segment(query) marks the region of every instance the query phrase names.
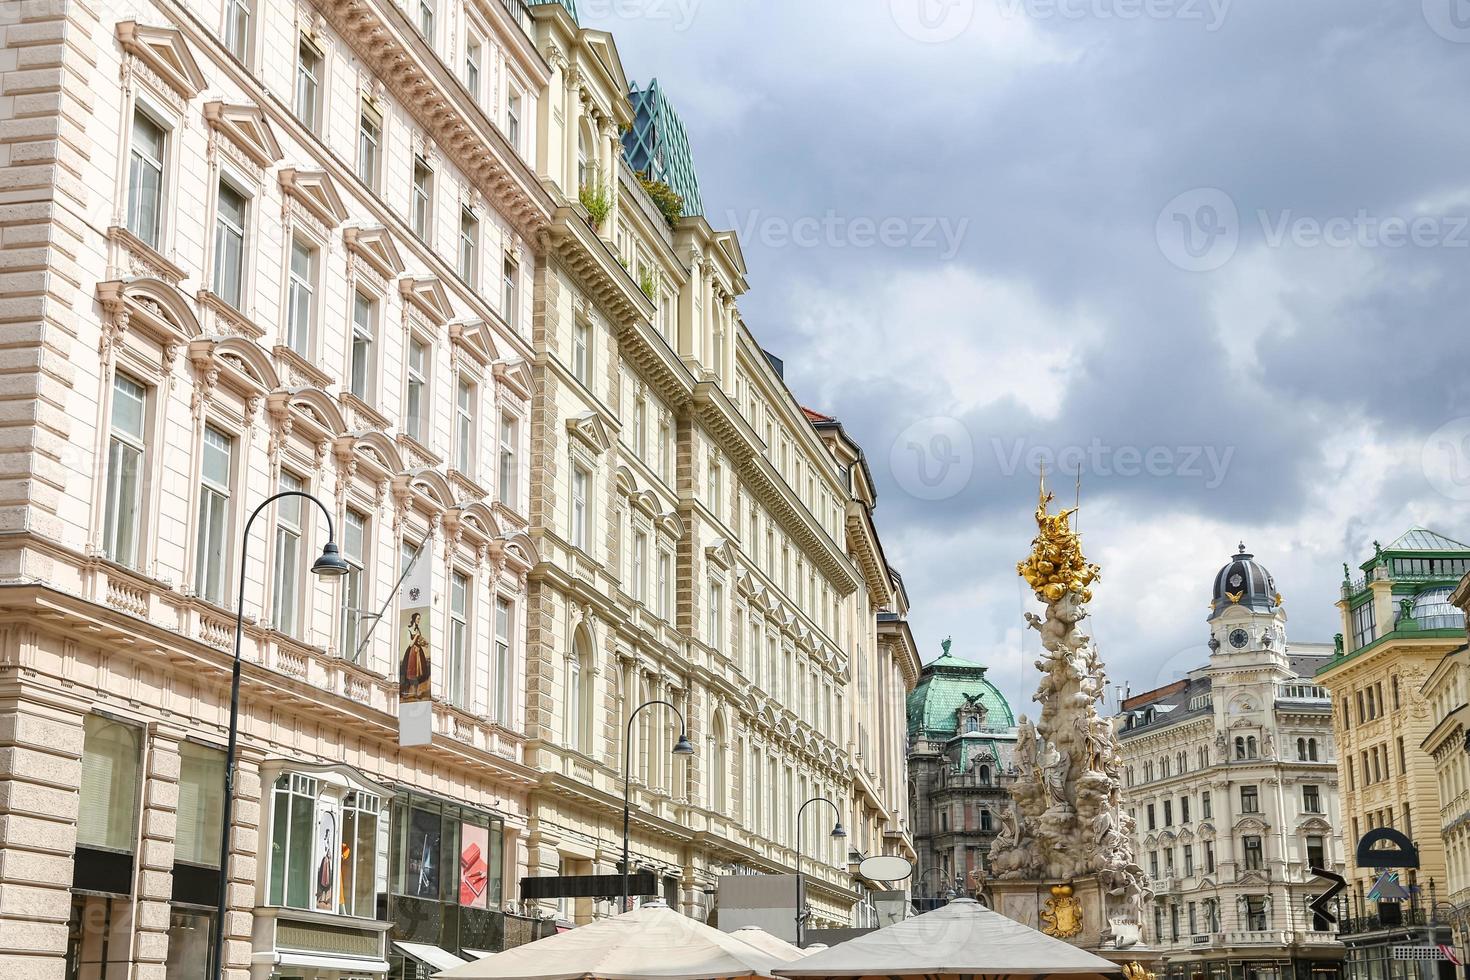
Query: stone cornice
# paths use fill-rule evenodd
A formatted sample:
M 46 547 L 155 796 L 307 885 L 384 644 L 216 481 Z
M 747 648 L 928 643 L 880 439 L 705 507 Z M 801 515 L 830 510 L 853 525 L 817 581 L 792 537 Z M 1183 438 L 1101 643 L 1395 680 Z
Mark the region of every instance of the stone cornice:
M 651 321 L 656 312 L 652 303 L 605 243 L 594 232 L 586 220 L 571 206 L 563 204 L 557 208 L 538 245 L 559 259 L 562 266 L 582 290 L 594 298 L 600 308 L 611 317 L 617 327 L 631 320 Z
M 551 218 L 553 203 L 531 170 L 488 117 L 470 102 L 454 75 L 420 37 L 399 8 L 369 0 L 311 0 L 314 7 L 414 117 L 439 147 L 475 184 L 488 201 L 524 237 L 534 243 Z

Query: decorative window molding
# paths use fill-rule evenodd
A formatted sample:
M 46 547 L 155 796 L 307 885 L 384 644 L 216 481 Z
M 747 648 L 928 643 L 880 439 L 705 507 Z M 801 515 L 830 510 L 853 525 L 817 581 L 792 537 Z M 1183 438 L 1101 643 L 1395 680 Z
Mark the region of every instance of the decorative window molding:
M 282 159 L 283 154 L 271 128 L 259 108 L 248 105 L 231 105 L 217 100 L 204 104 L 204 116 L 211 129 L 226 136 L 234 145 L 259 167 L 265 168 Z
M 529 401 L 533 394 L 533 374 L 524 360 L 517 360 L 512 362 L 498 361 L 492 365 L 492 374 L 498 384 L 508 389 L 524 401 Z
M 141 61 L 169 86 L 187 101 L 198 95 L 207 83 L 181 33 L 175 29 L 138 24 L 132 20 L 118 22 L 114 31 L 124 51 Z
M 453 308 L 446 290 L 437 277 L 405 277 L 399 280 L 400 293 L 409 306 L 428 319 L 429 323 L 437 327 L 443 327 L 453 316 Z
M 580 416 L 569 418 L 566 423 L 569 434 L 575 439 L 586 445 L 593 453 L 599 455 L 607 451 L 613 444 L 613 438 L 606 423 L 597 413 L 589 412 Z
M 334 183 L 325 171 L 315 171 L 299 170 L 294 167 L 285 167 L 278 173 L 279 185 L 288 200 L 299 204 L 327 227 L 335 227 L 347 217 L 348 213 Z
M 388 230 L 382 226 L 348 227 L 343 230 L 343 241 L 350 255 L 360 259 L 385 280 L 397 278 L 404 270 L 405 266 Z

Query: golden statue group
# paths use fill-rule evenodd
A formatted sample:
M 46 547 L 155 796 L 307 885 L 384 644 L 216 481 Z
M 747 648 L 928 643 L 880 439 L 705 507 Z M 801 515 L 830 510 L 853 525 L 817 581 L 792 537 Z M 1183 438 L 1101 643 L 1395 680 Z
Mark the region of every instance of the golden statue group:
M 1002 813 L 999 833 L 990 851 L 991 894 L 998 911 L 1059 937 L 1115 957 L 1140 944 L 1142 911 L 1152 898 L 1148 877 L 1132 857 L 1133 822 L 1121 804 L 1121 753 L 1112 722 L 1097 712 L 1106 687 L 1104 668 L 1088 635 L 1078 631 L 1100 569 L 1086 560 L 1072 520 L 1076 510 L 1048 511 L 1052 498 L 1043 485 L 1035 514 L 1038 530 L 1030 555 L 1016 567 L 1045 607 L 1045 618 L 1026 612 L 1027 624 L 1039 631 L 1043 652 L 1036 665 L 1042 676 L 1034 698 L 1042 707 L 1036 724 L 1020 717 L 1008 812 Z

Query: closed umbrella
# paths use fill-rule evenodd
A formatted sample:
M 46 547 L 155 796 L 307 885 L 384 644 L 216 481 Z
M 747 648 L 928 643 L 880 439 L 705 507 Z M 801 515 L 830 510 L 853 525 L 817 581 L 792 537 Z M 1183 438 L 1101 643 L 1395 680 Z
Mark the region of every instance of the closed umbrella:
M 785 962 L 730 935 L 675 912 L 658 900 L 629 912 L 580 927 L 438 973 L 435 980 L 657 980 L 737 980 L 772 977 L 774 970 Z
M 994 912 L 972 899 L 957 899 L 933 911 L 904 920 L 782 966 L 777 972 L 783 977 L 888 978 L 932 978 L 1065 977 L 1069 980 L 1116 978 L 1122 971 L 1116 964 Z

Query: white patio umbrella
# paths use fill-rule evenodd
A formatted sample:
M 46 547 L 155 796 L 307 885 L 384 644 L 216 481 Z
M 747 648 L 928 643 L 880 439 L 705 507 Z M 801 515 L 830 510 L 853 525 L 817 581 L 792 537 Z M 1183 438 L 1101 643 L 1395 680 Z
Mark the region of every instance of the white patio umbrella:
M 784 962 L 793 962 L 808 955 L 809 950 L 805 950 L 774 935 L 757 926 L 751 925 L 732 930 L 731 935 Z
M 659 900 L 629 912 L 580 927 L 438 973 L 435 980 L 665 980 L 737 980 L 741 978 L 769 978 L 784 962 L 730 935 L 675 912 Z
M 907 919 L 808 956 L 777 969 L 782 977 L 884 978 L 944 978 L 1039 977 L 1064 976 L 1071 980 L 1117 978 L 1122 970 L 1116 964 L 991 911 L 973 899 L 957 899 L 933 911 Z

